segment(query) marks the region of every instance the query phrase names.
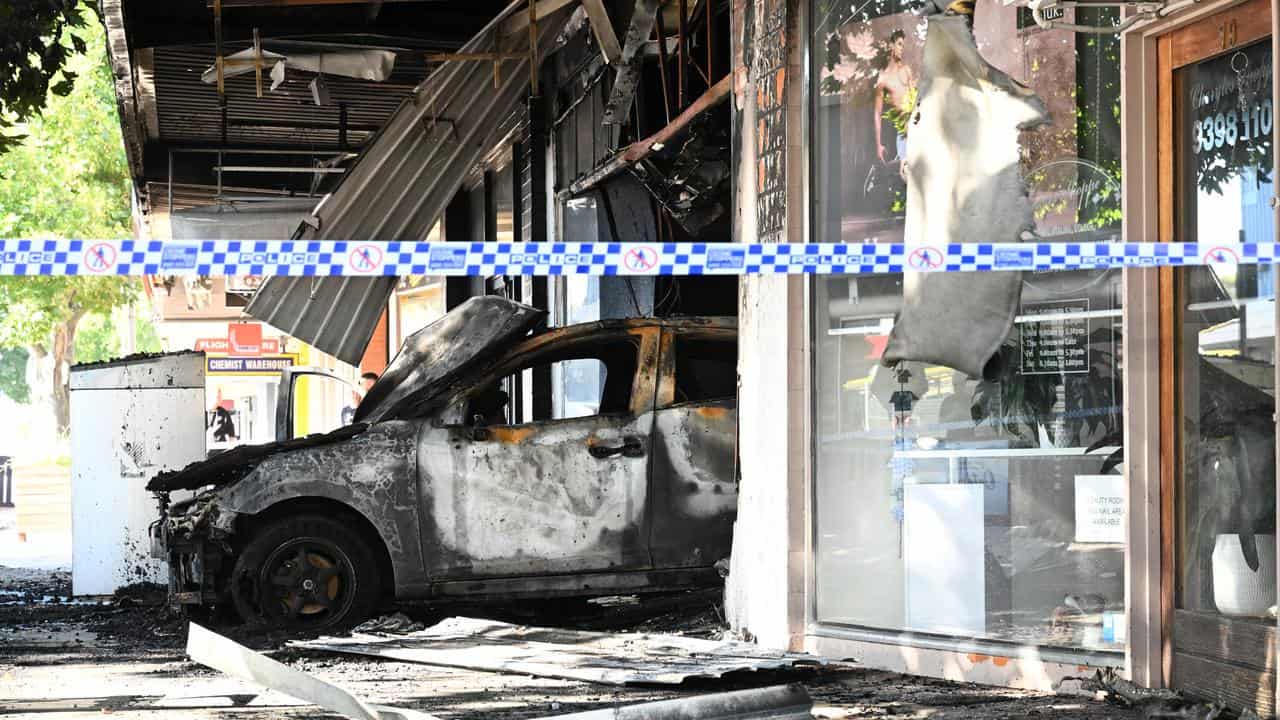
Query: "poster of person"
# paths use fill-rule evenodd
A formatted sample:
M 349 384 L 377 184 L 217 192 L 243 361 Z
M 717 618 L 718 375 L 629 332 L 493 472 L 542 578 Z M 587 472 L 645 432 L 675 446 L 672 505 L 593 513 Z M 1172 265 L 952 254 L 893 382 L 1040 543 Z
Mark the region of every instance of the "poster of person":
M 901 0 L 815 0 L 813 126 L 817 239 L 829 242 L 902 242 L 906 189 L 902 162 L 911 139 L 911 116 L 919 86 L 927 22 Z M 979 1 L 974 30 L 979 51 L 992 64 L 1033 89 L 1050 110 L 1051 126 L 1019 134 L 1024 174 L 1035 209 L 1038 235 L 1053 240 L 1106 240 L 1118 237 L 1120 216 L 1119 173 L 1119 47 L 1115 37 L 1083 35 L 1036 26 L 1027 11 L 993 0 Z M 1108 10 L 1067 10 L 1063 19 L 1073 21 L 1078 13 L 1084 22 L 1106 23 Z

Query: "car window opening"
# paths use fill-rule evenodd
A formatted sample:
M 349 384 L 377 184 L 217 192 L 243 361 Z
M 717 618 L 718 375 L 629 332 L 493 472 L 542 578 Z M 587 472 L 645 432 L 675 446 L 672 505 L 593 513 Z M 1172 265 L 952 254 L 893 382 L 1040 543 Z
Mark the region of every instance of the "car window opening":
M 678 338 L 675 347 L 674 359 L 675 365 L 675 403 L 702 402 L 735 398 L 737 386 L 737 346 L 735 342 L 729 341 L 688 338 Z
M 534 374 L 550 372 L 566 390 L 554 407 L 550 419 L 555 420 L 628 413 L 631 409 L 632 390 L 637 368 L 639 346 L 633 339 L 626 338 L 607 342 L 595 342 L 586 347 L 575 347 L 552 354 L 542 354 L 524 362 L 499 378 L 476 389 L 467 397 L 465 418 L 469 424 L 500 425 L 517 424 L 512 417 L 511 389 L 515 384 L 515 378 L 531 370 Z

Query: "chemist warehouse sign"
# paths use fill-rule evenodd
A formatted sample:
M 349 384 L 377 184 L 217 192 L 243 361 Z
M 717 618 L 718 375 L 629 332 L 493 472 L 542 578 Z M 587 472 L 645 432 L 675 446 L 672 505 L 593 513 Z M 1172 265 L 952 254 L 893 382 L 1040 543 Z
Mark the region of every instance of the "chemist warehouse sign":
M 282 370 L 295 364 L 296 356 L 291 354 L 251 357 L 238 357 L 232 356 L 222 357 L 210 356 L 206 358 L 207 375 L 216 376 L 278 376 Z

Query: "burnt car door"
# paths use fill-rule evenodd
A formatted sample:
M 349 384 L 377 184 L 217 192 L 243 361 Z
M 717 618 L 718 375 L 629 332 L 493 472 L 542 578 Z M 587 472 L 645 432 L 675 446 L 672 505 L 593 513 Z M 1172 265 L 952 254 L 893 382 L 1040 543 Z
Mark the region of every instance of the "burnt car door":
M 659 330 L 654 327 L 600 328 L 598 332 L 578 332 L 567 337 L 535 337 L 516 346 L 505 360 L 479 378 L 453 407 L 451 421 L 425 426 L 419 448 L 419 476 L 424 546 L 432 579 L 512 577 L 646 569 L 650 567 L 646 508 Z M 511 377 L 548 376 L 594 390 L 570 393 L 546 418 L 513 423 L 515 408 L 506 393 Z
M 729 321 L 701 326 L 672 326 L 663 333 L 657 405 L 654 430 L 651 496 L 651 554 L 657 568 L 695 567 L 708 566 L 729 555 L 737 503 L 735 457 L 737 374 L 737 333 Z

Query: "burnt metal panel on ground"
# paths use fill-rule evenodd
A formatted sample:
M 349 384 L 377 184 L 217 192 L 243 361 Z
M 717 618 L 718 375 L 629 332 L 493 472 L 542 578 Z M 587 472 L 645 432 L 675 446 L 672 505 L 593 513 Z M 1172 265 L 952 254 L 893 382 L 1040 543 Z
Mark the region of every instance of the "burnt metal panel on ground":
M 447 61 L 414 91 L 410 99 L 403 102 L 331 195 L 316 208 L 313 222 L 300 228 L 299 237 L 310 240 L 424 240 L 477 161 L 517 127 L 523 117 L 530 76 L 528 59 L 502 61 L 499 87 L 495 88 L 492 62 Z M 351 364 L 357 364 L 393 289 L 395 278 L 329 278 L 299 281 L 269 277 L 246 310 L 249 314 Z M 462 48 L 463 52 L 493 52 L 497 27 L 507 15 L 528 5 L 522 0 L 511 5 Z M 562 11 L 538 24 L 539 58 L 548 55 L 567 17 Z M 527 37 L 521 36 L 514 47 L 501 48 L 505 52 L 517 52 L 528 47 Z
M 449 619 L 423 631 L 392 637 L 358 636 L 347 638 L 329 638 L 289 643 L 292 647 L 371 656 L 432 665 L 547 677 L 612 685 L 657 684 L 677 685 L 694 678 L 719 678 L 731 672 L 773 670 L 828 664 L 829 660 L 811 655 L 770 650 L 752 643 L 701 639 L 682 636 L 595 632 L 519 626 L 496 621 L 461 617 Z
M 191 623 L 188 632 L 187 653 L 193 660 L 241 679 L 350 717 L 372 720 L 436 720 L 435 716 L 417 710 L 368 704 L 343 689 L 313 677 Z M 798 720 L 811 717 L 813 701 L 802 685 L 793 684 L 686 697 L 551 716 L 560 720 L 766 720 Z

